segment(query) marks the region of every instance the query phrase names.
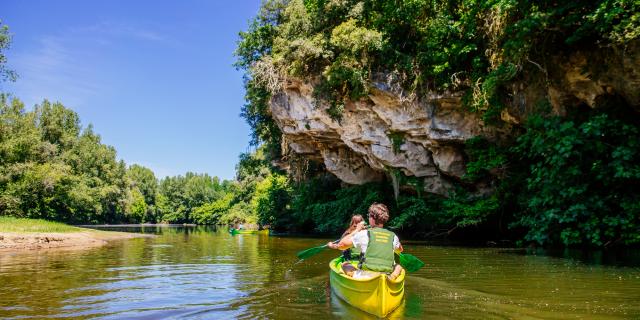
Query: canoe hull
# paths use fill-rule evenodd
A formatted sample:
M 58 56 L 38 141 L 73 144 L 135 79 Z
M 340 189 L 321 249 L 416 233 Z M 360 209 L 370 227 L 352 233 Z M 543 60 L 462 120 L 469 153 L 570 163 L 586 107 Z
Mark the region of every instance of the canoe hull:
M 393 281 L 389 280 L 384 273 L 369 279 L 356 279 L 349 277 L 342 272 L 341 267 L 342 258 L 336 258 L 330 262 L 330 284 L 332 289 L 337 296 L 354 307 L 382 318 L 397 308 L 401 303 L 404 296 L 404 285 L 405 274 L 404 270 L 399 277 Z
M 262 230 L 241 230 L 233 229 L 229 232 L 234 235 L 239 234 L 252 234 L 267 235 L 269 234 L 269 230 L 268 229 Z

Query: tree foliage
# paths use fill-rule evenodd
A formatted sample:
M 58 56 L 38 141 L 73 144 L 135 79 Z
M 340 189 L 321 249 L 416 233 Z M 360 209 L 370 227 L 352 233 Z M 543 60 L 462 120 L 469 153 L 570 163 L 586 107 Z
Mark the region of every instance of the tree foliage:
M 288 208 L 291 190 L 289 184 L 287 176 L 276 173 L 272 173 L 257 183 L 251 203 L 253 209 L 258 217 L 258 221 L 263 224 L 270 224 L 277 228 L 284 222 L 288 220 L 289 212 Z
M 127 168 L 123 161 L 118 161 L 113 147 L 102 144 L 100 136 L 94 133 L 91 125 L 82 128 L 78 114 L 59 103 L 43 102 L 27 112 L 21 101 L 0 94 L 0 215 L 34 218 L 62 221 L 69 223 L 130 223 L 153 222 L 215 224 L 222 220 L 235 223 L 256 220 L 254 211 L 238 212 L 247 206 L 233 206 L 244 200 L 238 183 L 220 180 L 205 174 L 188 173 L 183 176 L 167 177 L 159 181 L 150 169 L 135 164 Z M 234 218 L 226 218 L 230 213 Z
M 468 105 L 489 119 L 496 118 L 508 97 L 507 85 L 525 72 L 539 72 L 539 64 L 545 57 L 596 43 L 601 46 L 622 45 L 640 36 L 640 6 L 637 1 L 621 0 L 571 1 L 470 0 L 440 1 L 415 0 L 411 1 L 305 0 L 270 0 L 264 2 L 261 10 L 246 32 L 242 32 L 236 53 L 238 60 L 236 66 L 246 70 L 247 105 L 243 114 L 254 130 L 255 136 L 265 141 L 278 137 L 268 110 L 267 100 L 291 77 L 315 83 L 316 96 L 320 102 L 328 104 L 327 112 L 336 119 L 340 119 L 345 103 L 365 97 L 373 82 L 382 80 L 376 74 L 384 72 L 411 92 L 454 89 L 466 91 Z
M 130 189 L 138 189 L 144 198 L 145 203 L 151 205 L 155 205 L 155 200 L 158 190 L 158 181 L 155 175 L 151 169 L 142 166 L 137 164 L 129 166 L 127 173 L 127 177 L 130 182 Z
M 17 79 L 17 75 L 15 71 L 11 70 L 6 67 L 7 60 L 4 52 L 10 47 L 11 41 L 11 34 L 9 33 L 9 29 L 7 25 L 3 24 L 0 19 L 0 83 L 4 81 L 14 81 Z
M 99 135 L 94 134 L 90 126 L 82 130 L 77 114 L 58 103 L 51 103 L 46 100 L 31 111 L 25 111 L 24 106 L 19 100 L 2 95 L 0 99 L 0 168 L 0 210 L 5 215 L 56 220 L 74 223 L 85 222 L 95 223 L 120 221 L 125 203 L 126 188 L 125 167 L 123 162 L 117 161 L 115 150 L 111 147 L 101 144 Z
M 519 137 L 515 151 L 520 155 L 520 160 L 529 164 L 525 184 L 526 189 L 520 196 L 524 208 L 517 216 L 516 225 L 527 227 L 526 240 L 541 244 L 560 243 L 567 245 L 581 244 L 601 246 L 617 242 L 628 244 L 640 243 L 640 188 L 640 129 L 637 124 L 624 119 L 617 119 L 608 113 L 593 113 L 583 120 L 535 117 L 528 122 L 528 132 Z

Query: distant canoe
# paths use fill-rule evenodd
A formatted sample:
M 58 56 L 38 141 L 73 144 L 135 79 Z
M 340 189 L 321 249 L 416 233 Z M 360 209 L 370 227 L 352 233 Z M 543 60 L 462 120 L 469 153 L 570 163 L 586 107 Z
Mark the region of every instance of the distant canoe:
M 378 317 L 384 317 L 398 307 L 402 302 L 404 295 L 404 290 L 405 270 L 394 280 L 389 280 L 385 273 L 381 273 L 371 278 L 365 279 L 355 279 L 344 274 L 341 268 L 342 258 L 336 258 L 330 262 L 330 285 L 335 294 L 344 301 L 357 308 Z
M 241 234 L 254 234 L 265 235 L 269 235 L 269 231 L 268 229 L 260 230 L 244 230 L 234 229 L 230 229 L 229 231 L 232 235 Z

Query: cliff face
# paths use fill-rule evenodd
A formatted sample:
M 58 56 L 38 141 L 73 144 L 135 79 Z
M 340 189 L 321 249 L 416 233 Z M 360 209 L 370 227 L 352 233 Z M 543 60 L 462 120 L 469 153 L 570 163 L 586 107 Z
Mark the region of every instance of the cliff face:
M 404 101 L 403 97 L 383 82 L 375 82 L 368 99 L 346 105 L 342 119 L 338 122 L 330 118 L 325 109 L 316 106 L 310 85 L 294 81 L 282 92 L 274 96 L 271 102 L 271 112 L 282 131 L 287 145 L 295 152 L 324 162 L 326 169 L 345 182 L 351 184 L 360 184 L 382 179 L 391 168 L 401 169 L 405 175 L 424 179 L 425 191 L 443 194 L 452 186 L 447 178 L 461 178 L 465 171 L 464 157 L 460 147 L 465 140 L 480 134 L 491 134 L 476 115 L 462 110 L 459 95 L 431 96 L 428 101 Z
M 513 133 L 508 125 L 500 129 L 484 124 L 478 114 L 466 110 L 461 101 L 462 92 L 432 93 L 417 99 L 410 99 L 390 81 L 385 81 L 385 75 L 379 75 L 377 81 L 373 81 L 368 98 L 346 104 L 341 121 L 331 119 L 324 107 L 314 99 L 312 84 L 291 80 L 286 87 L 273 96 L 270 104 L 272 116 L 282 131 L 285 149 L 323 162 L 327 170 L 346 183 L 359 184 L 383 179 L 391 170 L 400 170 L 407 176 L 413 176 L 424 181 L 424 191 L 444 196 L 465 173 L 464 141 L 479 135 L 492 139 Z M 508 124 L 520 125 L 542 100 L 549 101 L 555 113 L 561 115 L 566 114 L 566 109 L 582 104 L 595 109 L 599 97 L 615 94 L 637 109 L 640 104 L 640 59 L 637 41 L 624 49 L 603 49 L 590 52 L 578 52 L 551 58 L 543 64 L 530 61 L 533 70 L 511 85 L 512 95 L 500 117 Z

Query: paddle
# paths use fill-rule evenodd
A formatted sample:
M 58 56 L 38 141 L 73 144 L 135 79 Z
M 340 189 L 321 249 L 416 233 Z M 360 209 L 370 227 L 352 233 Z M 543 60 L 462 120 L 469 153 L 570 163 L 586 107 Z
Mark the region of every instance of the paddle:
M 399 253 L 399 263 L 406 271 L 411 273 L 417 271 L 423 267 L 426 264 L 418 258 L 410 254 L 404 253 Z M 321 246 L 306 249 L 297 253 L 297 257 L 302 260 L 307 259 L 325 250 L 328 246 L 326 244 Z M 339 239 L 333 242 L 338 243 Z
M 416 257 L 410 254 L 404 253 L 399 253 L 399 263 L 406 271 L 411 273 L 417 271 L 425 265 L 425 263 Z
M 306 249 L 297 253 L 297 257 L 302 260 L 307 259 L 312 256 L 322 251 L 328 247 L 326 243 L 325 245 Z M 337 240 L 333 242 L 337 244 L 340 240 Z

